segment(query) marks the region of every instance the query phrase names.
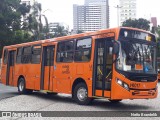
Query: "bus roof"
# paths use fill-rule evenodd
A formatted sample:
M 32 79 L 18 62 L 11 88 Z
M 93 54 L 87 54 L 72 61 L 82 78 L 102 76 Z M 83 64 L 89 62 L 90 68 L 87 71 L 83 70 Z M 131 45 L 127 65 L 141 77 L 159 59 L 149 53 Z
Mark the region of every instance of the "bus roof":
M 4 47 L 7 48 L 13 48 L 25 46 L 40 44 L 45 43 L 51 42 L 56 41 L 54 42 L 58 41 L 71 39 L 83 37 L 92 36 L 105 33 L 108 32 L 113 32 L 118 31 L 122 28 L 133 30 L 137 30 L 142 32 L 146 32 L 151 34 L 153 34 L 147 31 L 136 28 L 126 27 L 117 27 L 115 28 L 103 29 L 96 31 L 92 32 L 88 32 L 77 34 L 65 36 L 54 38 L 43 40 L 41 40 L 30 42 L 18 44 L 7 46 Z

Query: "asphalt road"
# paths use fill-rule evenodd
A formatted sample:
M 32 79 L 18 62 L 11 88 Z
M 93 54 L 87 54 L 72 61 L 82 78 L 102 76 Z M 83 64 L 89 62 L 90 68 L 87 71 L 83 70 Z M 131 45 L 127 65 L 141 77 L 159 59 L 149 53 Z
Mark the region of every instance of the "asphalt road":
M 13 97 L 19 94 L 18 93 L 18 92 L 16 87 L 14 87 L 6 86 L 0 83 L 0 100 L 8 98 Z
M 148 100 L 144 99 L 132 100 L 124 100 L 117 104 L 114 104 L 105 99 L 97 99 L 93 101 L 91 105 L 87 106 L 84 106 L 76 104 L 71 98 L 71 95 L 59 94 L 55 96 L 53 95 L 48 95 L 44 93 L 36 92 L 30 95 L 18 95 L 17 88 L 7 87 L 3 86 L 5 85 L 0 85 L 0 96 L 1 96 L 3 97 L 0 97 L 4 99 L 0 100 L 0 111 L 96 111 L 99 113 L 102 111 L 109 111 L 107 112 L 114 111 L 119 111 L 123 112 L 132 111 L 138 112 L 139 111 L 160 111 L 160 93 L 159 91 L 158 98 L 154 99 L 150 99 Z M 145 118 L 145 120 L 148 119 L 158 119 L 154 117 L 151 118 Z M 117 119 L 123 120 L 123 117 L 118 117 Z M 5 94 L 6 96 L 10 96 L 10 98 L 4 98 Z M 112 118 L 106 118 L 112 120 L 116 118 L 114 117 Z M 160 83 L 158 83 L 159 89 L 160 87 Z M 72 112 L 68 114 L 76 114 Z M 113 112 L 111 115 L 117 114 Z M 92 118 L 84 118 L 88 120 Z M 132 118 L 128 117 L 130 118 L 128 119 L 134 119 Z M 20 119 L 24 119 L 22 118 L 17 118 Z M 53 118 L 49 118 L 47 119 L 51 119 Z M 70 118 L 67 119 L 70 120 Z

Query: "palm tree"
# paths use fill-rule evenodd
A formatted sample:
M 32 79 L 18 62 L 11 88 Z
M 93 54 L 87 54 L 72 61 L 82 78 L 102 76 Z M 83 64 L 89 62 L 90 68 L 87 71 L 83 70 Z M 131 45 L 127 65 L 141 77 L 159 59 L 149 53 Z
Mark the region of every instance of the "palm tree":
M 28 28 L 32 33 L 34 36 L 34 40 L 44 39 L 43 38 L 44 34 L 43 30 L 44 32 L 44 27 L 42 23 L 42 18 L 44 18 L 46 26 L 45 29 L 46 34 L 49 32 L 48 21 L 47 17 L 43 14 L 42 13 L 42 7 L 40 3 L 36 2 L 34 2 L 34 5 L 30 8 L 34 11 L 28 16 Z

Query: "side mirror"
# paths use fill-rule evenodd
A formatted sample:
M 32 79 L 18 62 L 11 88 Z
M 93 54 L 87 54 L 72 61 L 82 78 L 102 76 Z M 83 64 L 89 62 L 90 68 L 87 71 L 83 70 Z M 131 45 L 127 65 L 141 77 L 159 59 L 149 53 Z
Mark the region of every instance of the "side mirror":
M 114 54 L 118 55 L 119 51 L 119 46 L 118 42 L 115 41 L 113 44 L 113 54 Z

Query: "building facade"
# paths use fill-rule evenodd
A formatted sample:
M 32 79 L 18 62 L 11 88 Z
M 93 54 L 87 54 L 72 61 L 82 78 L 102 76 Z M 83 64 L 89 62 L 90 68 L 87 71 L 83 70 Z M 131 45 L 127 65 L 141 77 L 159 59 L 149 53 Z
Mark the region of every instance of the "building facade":
M 120 3 L 119 7 L 120 11 L 119 17 L 120 15 L 120 24 L 121 26 L 123 22 L 128 19 L 136 19 L 137 15 L 137 0 L 119 0 L 119 5 Z
M 62 22 L 53 22 L 48 24 L 49 29 L 49 33 L 54 35 L 55 33 L 55 28 L 56 30 L 58 25 L 59 26 L 64 27 L 64 30 L 68 30 L 69 28 L 70 27 L 66 24 Z
M 85 4 L 83 5 L 73 5 L 73 31 L 75 31 L 75 33 L 79 30 L 85 32 L 91 31 L 95 31 L 101 29 L 109 28 L 109 9 L 108 0 L 85 0 Z
M 155 17 L 151 17 L 151 22 L 153 27 L 157 27 L 157 18 Z

